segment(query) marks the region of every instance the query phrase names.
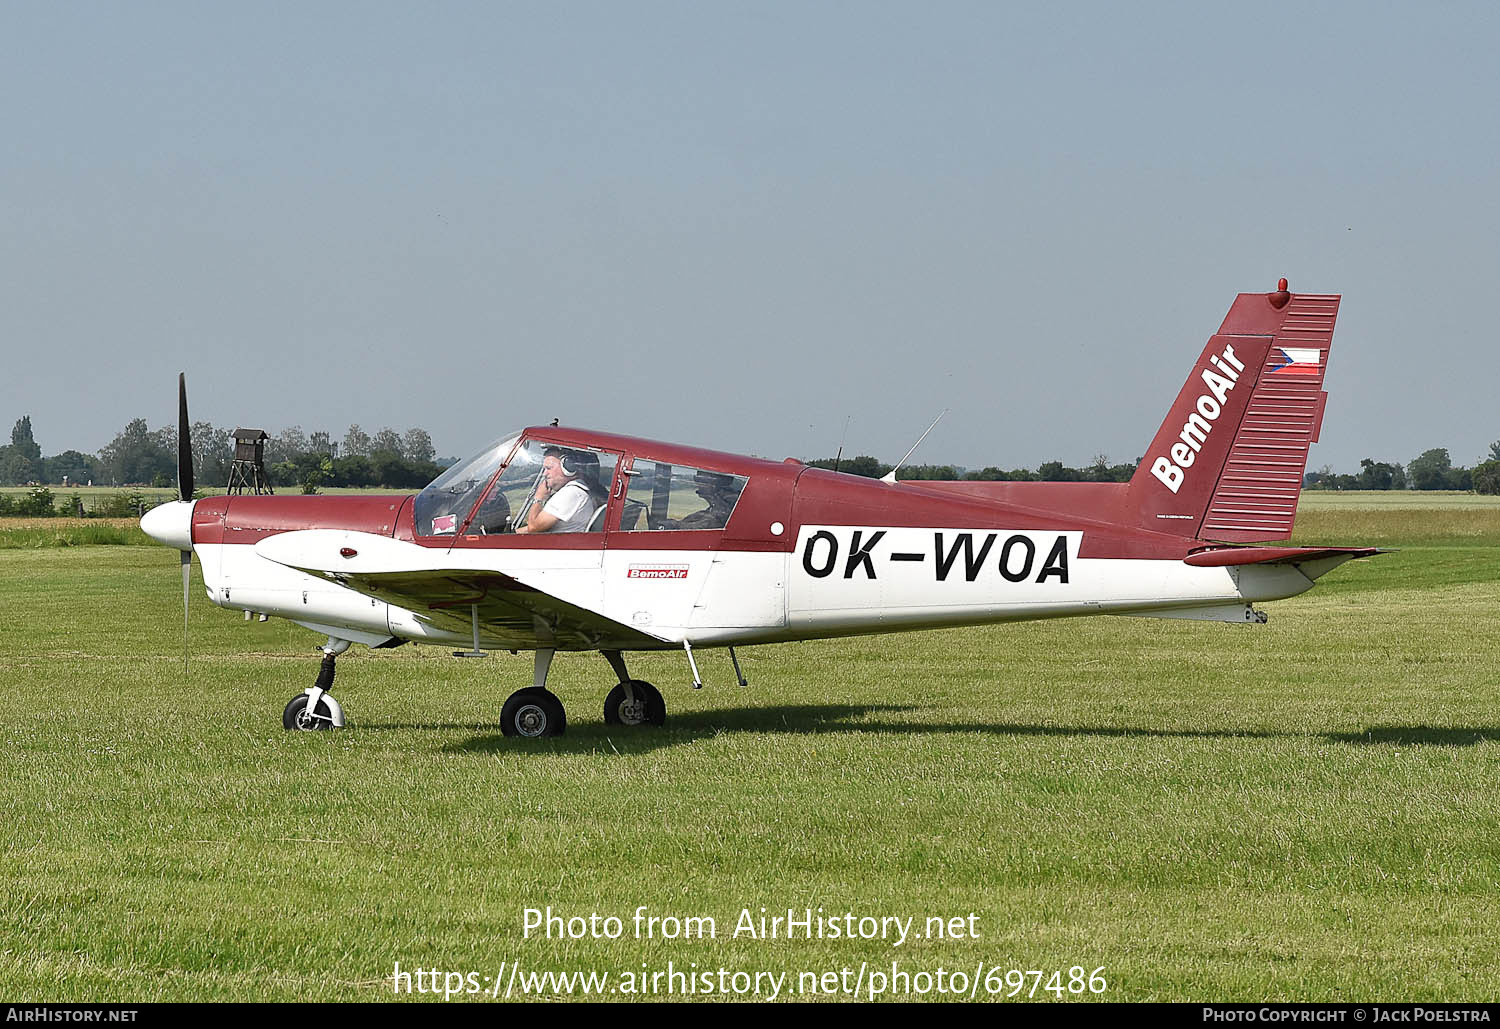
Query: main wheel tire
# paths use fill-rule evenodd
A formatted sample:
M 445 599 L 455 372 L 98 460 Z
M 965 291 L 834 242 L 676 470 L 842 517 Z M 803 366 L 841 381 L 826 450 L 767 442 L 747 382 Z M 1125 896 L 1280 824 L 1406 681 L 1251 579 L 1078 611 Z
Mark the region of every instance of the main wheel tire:
M 285 729 L 296 731 L 322 731 L 334 728 L 332 720 L 332 710 L 326 699 L 321 696 L 314 712 L 309 714 L 307 710 L 309 694 L 301 693 L 291 699 L 283 710 L 283 725 Z
M 634 701 L 627 701 L 624 684 L 617 684 L 607 696 L 604 705 L 604 719 L 606 724 L 631 726 L 636 725 L 662 726 L 665 722 L 666 708 L 664 699 L 655 686 L 643 680 L 631 680 L 630 685 L 635 696 Z
M 517 691 L 506 701 L 501 713 L 501 726 L 503 735 L 530 738 L 561 736 L 566 727 L 566 714 L 561 701 L 557 696 L 544 688 L 534 686 Z

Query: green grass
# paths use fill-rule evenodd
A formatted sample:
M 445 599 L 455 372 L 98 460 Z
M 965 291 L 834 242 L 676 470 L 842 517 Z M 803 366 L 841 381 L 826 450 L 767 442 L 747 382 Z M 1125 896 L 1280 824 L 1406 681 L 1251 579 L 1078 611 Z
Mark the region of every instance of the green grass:
M 117 503 L 127 498 L 140 498 L 148 507 L 175 500 L 178 495 L 175 488 L 87 486 L 72 486 L 48 485 L 54 507 L 62 517 L 73 517 L 76 513 L 73 504 L 75 496 L 81 502 L 88 517 L 93 517 L 108 505 Z M 321 495 L 405 495 L 420 492 L 412 489 L 380 488 L 346 488 L 326 487 L 319 490 Z M 14 500 L 26 497 L 31 493 L 33 487 L 19 486 L 0 486 L 0 497 L 8 497 Z M 196 494 L 200 498 L 223 494 L 222 486 L 207 487 L 200 485 Z M 293 496 L 301 495 L 301 487 L 281 487 L 276 495 Z M 37 516 L 6 516 L 33 518 Z M 0 516 L 0 523 L 7 519 Z
M 674 965 L 792 973 L 901 962 L 905 970 L 1103 967 L 1111 1000 L 1491 1000 L 1500 990 L 1500 676 L 1494 623 L 1500 527 L 1442 522 L 1439 509 L 1377 512 L 1326 512 L 1316 542 L 1365 543 L 1371 527 L 1400 552 L 1344 566 L 1303 597 L 1273 604 L 1262 628 L 1107 617 L 800 644 L 741 652 L 753 685 L 737 690 L 721 653 L 700 654 L 709 688 L 690 691 L 681 658 L 636 655 L 631 670 L 661 686 L 671 712 L 666 730 L 605 728 L 599 711 L 610 673 L 597 656 L 560 656 L 551 683 L 569 707 L 568 735 L 534 743 L 503 738 L 494 724 L 505 695 L 530 680 L 530 655 L 461 662 L 432 647 L 345 656 L 336 687 L 355 727 L 332 735 L 283 733 L 279 709 L 315 675 L 317 637 L 284 622 L 246 623 L 193 595 L 190 672 L 183 672 L 177 554 L 154 546 L 1 551 L 0 740 L 0 996 L 19 1000 L 388 999 L 393 963 L 490 974 L 505 960 L 533 969 L 639 972 Z M 740 908 L 977 917 L 980 939 L 908 943 L 728 939 Z M 572 913 L 712 915 L 721 927 L 717 941 L 523 940 L 524 907 Z
M 1337 491 L 1305 490 L 1300 495 L 1299 510 L 1330 508 L 1345 510 L 1353 508 L 1402 509 L 1500 508 L 1500 496 L 1482 495 L 1464 491 Z
M 1381 491 L 1334 492 L 1305 490 L 1300 497 L 1296 529 L 1296 543 L 1324 543 L 1347 542 L 1384 546 L 1449 543 L 1454 544 L 1481 543 L 1500 536 L 1500 497 L 1454 492 Z
M 0 550 L 108 545 L 157 545 L 140 528 L 134 519 L 87 520 L 72 518 L 0 518 Z

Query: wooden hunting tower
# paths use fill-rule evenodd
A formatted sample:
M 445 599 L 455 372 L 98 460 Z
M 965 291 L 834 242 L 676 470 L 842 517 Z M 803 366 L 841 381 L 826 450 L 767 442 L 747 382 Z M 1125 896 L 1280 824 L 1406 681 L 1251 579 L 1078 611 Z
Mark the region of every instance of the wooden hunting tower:
M 264 443 L 270 437 L 263 430 L 250 428 L 238 428 L 234 431 L 235 453 L 227 490 L 227 494 L 243 494 L 248 489 L 253 495 L 274 494 L 264 469 Z

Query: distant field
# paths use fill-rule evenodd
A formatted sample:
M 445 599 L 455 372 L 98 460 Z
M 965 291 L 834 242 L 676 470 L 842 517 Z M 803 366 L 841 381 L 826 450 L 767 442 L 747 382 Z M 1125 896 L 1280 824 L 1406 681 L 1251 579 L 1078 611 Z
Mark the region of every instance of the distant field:
M 176 488 L 86 486 L 82 487 L 48 485 L 54 501 L 70 497 L 76 493 L 84 500 L 86 506 L 90 506 L 96 501 L 115 496 L 133 493 L 138 493 L 150 503 L 159 503 L 177 499 Z M 391 488 L 346 488 L 328 487 L 319 489 L 320 494 L 402 494 L 415 493 L 420 491 Z M 0 494 L 15 496 L 28 494 L 33 487 L 15 486 L 0 486 Z M 277 495 L 300 495 L 301 491 L 298 486 L 277 489 Z M 223 494 L 222 486 L 212 489 L 199 488 L 199 494 L 207 496 Z
M 1433 495 L 1411 492 L 1324 493 L 1303 491 L 1295 525 L 1294 542 L 1301 544 L 1366 544 L 1388 546 L 1428 543 L 1479 543 L 1500 536 L 1500 497 L 1442 493 Z M 1416 499 L 1430 497 L 1430 503 L 1417 503 Z
M 1343 510 L 1362 508 L 1380 509 L 1411 508 L 1446 510 L 1451 509 L 1500 509 L 1500 496 L 1490 496 L 1458 491 L 1414 491 L 1402 490 L 1380 491 L 1327 491 L 1305 490 L 1300 494 L 1299 511 L 1335 508 Z
M 660 684 L 670 709 L 665 730 L 606 729 L 599 711 L 610 673 L 597 656 L 559 656 L 552 682 L 569 707 L 566 737 L 527 743 L 501 737 L 495 722 L 504 696 L 531 677 L 528 655 L 461 662 L 432 647 L 349 654 L 336 685 L 354 726 L 335 735 L 285 734 L 280 707 L 313 680 L 318 637 L 280 620 L 249 624 L 193 595 L 190 672 L 182 671 L 178 556 L 167 548 L 90 546 L 0 551 L 0 740 L 0 996 L 37 1001 L 389 999 L 393 964 L 495 976 L 591 970 L 611 975 L 689 968 L 772 973 L 902 971 L 1102 969 L 1110 1000 L 1492 1000 L 1500 990 L 1500 628 L 1500 525 L 1443 521 L 1489 511 L 1430 507 L 1367 512 L 1311 505 L 1303 517 L 1331 542 L 1385 542 L 1401 550 L 1336 570 L 1306 596 L 1272 604 L 1266 627 L 1097 618 L 757 648 L 741 654 L 753 684 L 737 689 L 721 652 L 701 654 L 709 687 L 692 692 L 680 656 L 634 657 L 631 670 Z M 730 939 L 741 908 L 884 916 L 974 916 L 979 938 L 872 941 Z M 523 908 L 551 906 L 563 915 L 617 915 L 628 927 L 622 940 L 523 939 Z M 635 940 L 628 928 L 639 905 L 656 915 L 715 917 L 716 940 Z
M 109 502 L 134 495 L 140 498 L 146 508 L 177 499 L 176 489 L 165 489 L 114 487 L 71 487 L 49 486 L 55 509 L 61 509 L 63 505 L 69 505 L 69 514 L 75 496 L 82 501 L 85 513 L 90 515 Z M 415 490 L 327 488 L 319 492 L 328 495 L 363 494 L 381 494 L 402 495 L 419 492 Z M 30 492 L 31 487 L 0 487 L 0 495 L 24 496 Z M 200 497 L 221 494 L 220 490 L 198 490 Z M 300 489 L 292 488 L 281 491 L 280 495 L 300 495 Z M 0 535 L 0 548 L 6 545 L 4 538 Z M 9 520 L 0 516 L 0 525 Z
M 100 545 L 132 545 L 155 544 L 140 530 L 138 520 L 133 518 L 120 519 L 45 517 L 0 517 L 0 550 L 21 548 L 30 549 L 65 546 Z
M 98 500 L 114 496 L 132 493 L 138 493 L 150 502 L 155 503 L 177 498 L 177 493 L 175 489 L 71 486 L 49 485 L 44 487 L 50 491 L 55 501 L 68 498 L 76 493 L 84 499 L 86 505 Z M 17 486 L 0 486 L 0 494 L 12 496 L 23 496 L 29 493 L 33 487 Z

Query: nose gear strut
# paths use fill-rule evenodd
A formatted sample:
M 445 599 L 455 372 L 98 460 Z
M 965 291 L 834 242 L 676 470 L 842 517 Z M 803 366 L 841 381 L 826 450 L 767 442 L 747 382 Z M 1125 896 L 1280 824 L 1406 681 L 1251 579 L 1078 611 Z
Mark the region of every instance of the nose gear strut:
M 330 637 L 320 649 L 323 655 L 318 675 L 313 686 L 292 698 L 283 711 L 283 727 L 289 730 L 314 731 L 345 727 L 346 721 L 342 707 L 330 692 L 335 676 L 335 658 L 349 648 L 351 641 Z

